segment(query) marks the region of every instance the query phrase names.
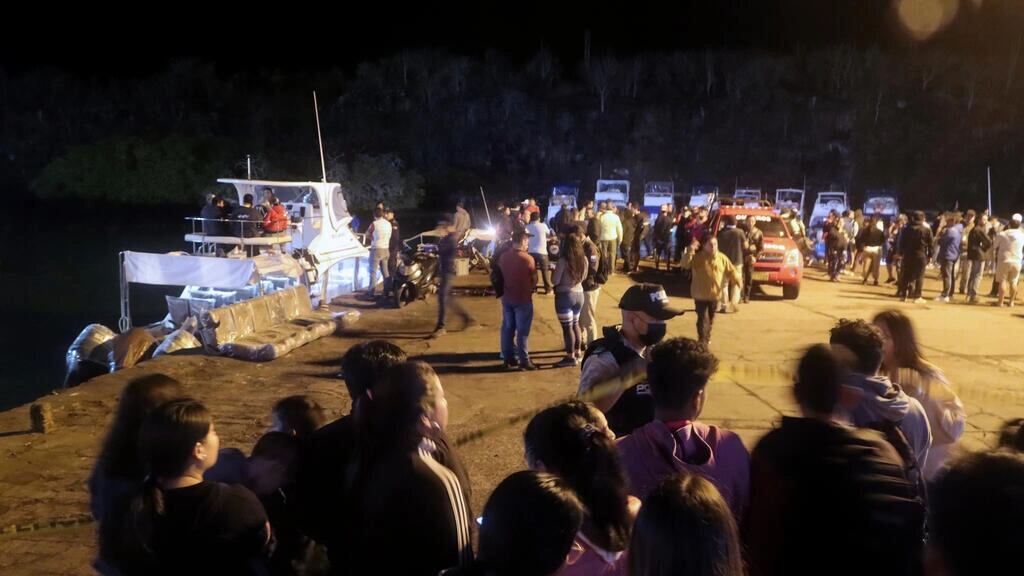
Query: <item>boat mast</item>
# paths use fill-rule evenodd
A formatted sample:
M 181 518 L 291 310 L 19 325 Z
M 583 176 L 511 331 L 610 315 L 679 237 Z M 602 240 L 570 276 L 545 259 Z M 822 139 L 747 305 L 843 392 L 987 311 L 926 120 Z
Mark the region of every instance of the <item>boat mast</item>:
M 317 92 L 313 91 L 314 107 L 316 119 L 319 148 L 322 172 L 322 182 L 327 183 L 322 138 L 316 93 Z

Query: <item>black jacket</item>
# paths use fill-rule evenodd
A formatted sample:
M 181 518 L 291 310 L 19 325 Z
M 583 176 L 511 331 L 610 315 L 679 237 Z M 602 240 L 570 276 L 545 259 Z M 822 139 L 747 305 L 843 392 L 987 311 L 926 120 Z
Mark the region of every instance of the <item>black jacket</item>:
M 637 233 L 637 219 L 631 215 L 621 217 L 622 229 L 622 239 L 621 244 L 625 246 L 631 246 Z
M 968 237 L 968 260 L 983 260 L 985 252 L 992 246 L 992 239 L 978 226 L 974 226 L 971 230 Z
M 865 247 L 880 247 L 884 242 L 884 233 L 875 226 L 867 225 L 861 231 L 856 240 L 856 246 L 859 250 Z
M 751 574 L 762 576 L 820 573 L 823 569 L 831 575 L 850 576 L 867 574 L 900 576 L 916 573 L 912 567 L 919 562 L 924 522 L 924 509 L 904 475 L 899 457 L 877 432 L 857 429 L 811 419 L 784 417 L 780 428 L 771 431 L 757 444 L 751 459 L 751 501 L 744 536 L 750 559 Z
M 913 258 L 925 261 L 931 256 L 933 248 L 933 236 L 931 230 L 922 224 L 914 224 L 916 225 L 906 227 L 902 234 L 898 251 L 904 258 Z

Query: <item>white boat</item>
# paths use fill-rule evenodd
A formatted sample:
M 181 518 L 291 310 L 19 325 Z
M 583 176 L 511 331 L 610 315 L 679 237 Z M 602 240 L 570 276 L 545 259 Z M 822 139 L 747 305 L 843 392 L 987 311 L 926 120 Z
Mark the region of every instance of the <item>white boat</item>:
M 625 207 L 629 201 L 630 183 L 628 180 L 610 180 L 600 179 L 596 181 L 595 200 L 595 204 L 602 202 L 607 202 L 611 205 L 621 207 Z

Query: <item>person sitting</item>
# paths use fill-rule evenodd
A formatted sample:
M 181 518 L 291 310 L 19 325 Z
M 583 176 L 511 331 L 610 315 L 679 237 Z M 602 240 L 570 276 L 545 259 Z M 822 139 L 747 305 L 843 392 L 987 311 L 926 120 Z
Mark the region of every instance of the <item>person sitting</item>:
M 280 431 L 297 437 L 301 440 L 305 440 L 324 424 L 325 420 L 324 410 L 315 400 L 305 395 L 294 395 L 279 400 L 272 409 L 272 431 Z
M 664 476 L 686 472 L 695 472 L 703 475 L 714 483 L 739 521 L 749 500 L 749 455 L 739 436 L 729 430 L 697 421 L 707 399 L 707 384 L 718 368 L 718 359 L 703 345 L 689 338 L 673 338 L 653 348 L 647 368 L 647 380 L 654 404 L 654 420 L 620 439 L 618 445 L 633 493 L 642 499 Z
M 231 212 L 229 219 L 237 222 L 231 222 L 230 226 L 234 235 L 239 235 L 245 238 L 259 237 L 259 232 L 258 228 L 262 222 L 263 218 L 259 211 L 253 205 L 253 194 L 245 194 L 241 205 L 235 207 Z
M 878 431 L 855 428 L 840 422 L 840 401 L 852 358 L 847 351 L 819 344 L 809 348 L 798 363 L 792 391 L 802 416 L 783 416 L 781 426 L 767 433 L 754 448 L 751 465 L 751 503 L 743 532 L 752 576 L 767 576 L 817 573 L 826 565 L 828 573 L 839 576 L 871 574 L 899 576 L 917 573 L 909 569 L 919 562 L 925 510 L 904 473 L 901 458 Z
M 424 362 L 414 361 L 396 365 L 373 387 L 373 400 L 358 407 L 355 451 L 349 465 L 344 486 L 345 509 L 335 516 L 335 522 L 343 524 L 347 549 L 341 564 L 334 567 L 337 572 L 357 574 L 402 574 L 408 576 L 436 576 L 441 569 L 468 564 L 472 559 L 470 532 L 469 483 L 463 470 L 450 468 L 437 459 L 438 446 L 435 439 L 447 426 L 448 410 L 441 382 L 432 368 Z M 395 543 L 401 543 L 401 554 L 395 554 Z
M 743 563 L 736 524 L 725 502 L 712 483 L 697 474 L 684 474 L 666 476 L 648 495 L 636 521 L 630 546 L 628 569 L 629 576 L 665 576 L 688 575 L 713 576 L 744 576 Z
M 274 194 L 270 193 L 267 199 L 270 203 L 270 207 L 262 223 L 264 231 L 264 236 L 275 236 L 282 235 L 287 229 L 289 222 L 289 218 L 285 208 Z
M 563 479 L 576 493 L 587 511 L 575 543 L 582 552 L 559 572 L 560 576 L 613 575 L 624 574 L 627 548 L 634 518 L 641 502 L 628 494 L 627 482 L 612 433 L 603 414 L 590 404 L 572 401 L 543 410 L 531 420 L 523 434 L 527 464 L 531 469 L 553 473 Z
M 1013 573 L 1020 560 L 1019 546 L 1024 539 L 1024 490 L 1024 456 L 1018 453 L 1002 451 L 994 453 L 973 453 L 953 462 L 950 469 L 938 477 L 929 499 L 929 535 L 924 558 L 925 576 L 958 576 Z
M 573 550 L 575 536 L 579 530 L 584 516 L 583 506 L 571 488 L 556 475 L 536 471 L 518 471 L 501 481 L 487 500 L 480 523 L 478 556 L 470 566 L 443 571 L 441 576 L 552 576 L 557 574 Z
M 205 480 L 204 473 L 216 463 L 220 443 L 209 411 L 194 399 L 182 398 L 165 403 L 151 413 L 142 427 L 140 446 L 146 477 L 141 491 L 135 498 L 122 528 L 120 541 L 124 560 L 118 567 L 124 575 L 177 575 L 195 572 L 197 560 L 202 559 L 202 572 L 210 574 L 253 574 L 253 566 L 263 560 L 270 533 L 267 516 L 258 498 L 244 486 L 222 484 Z
M 389 369 L 406 361 L 407 355 L 399 346 L 383 340 L 373 340 L 354 345 L 348 349 L 342 358 L 340 376 L 344 381 L 351 403 L 351 410 L 343 416 L 319 428 L 310 435 L 306 443 L 304 456 L 300 463 L 296 504 L 299 510 L 302 530 L 312 538 L 327 547 L 329 558 L 339 566 L 345 563 L 347 542 L 339 529 L 336 514 L 344 506 L 339 487 L 344 485 L 348 465 L 355 447 L 355 416 L 363 402 L 372 402 L 369 395 L 375 384 L 382 379 Z M 439 446 L 446 447 L 447 443 L 438 441 Z
M 224 221 L 227 217 L 227 213 L 223 196 L 219 194 L 215 194 L 211 198 L 208 204 L 203 207 L 200 213 L 200 218 L 203 218 L 202 227 L 203 233 L 209 236 L 233 236 L 232 232 L 228 223 Z
M 145 477 L 144 465 L 139 456 L 139 436 L 142 425 L 149 414 L 159 406 L 171 400 L 185 396 L 184 388 L 178 380 L 158 373 L 140 377 L 128 383 L 122 391 L 114 418 L 103 444 L 88 483 L 91 513 L 99 524 L 98 537 L 99 553 L 93 567 L 103 575 L 118 573 L 112 566 L 117 562 L 116 545 L 120 539 L 119 528 L 132 497 L 142 484 Z

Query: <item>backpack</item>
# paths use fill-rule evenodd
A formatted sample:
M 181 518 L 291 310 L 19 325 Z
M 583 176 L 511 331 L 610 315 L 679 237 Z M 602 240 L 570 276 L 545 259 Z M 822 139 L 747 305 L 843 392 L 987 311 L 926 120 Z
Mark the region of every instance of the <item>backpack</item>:
M 498 265 L 500 258 L 508 249 L 511 244 L 505 243 L 496 249 L 491 258 L 489 279 L 496 298 L 501 298 L 504 293 L 504 278 L 500 266 Z
M 898 422 L 883 419 L 870 424 L 866 427 L 880 432 L 888 443 L 896 450 L 903 462 L 903 470 L 908 481 L 915 491 L 915 496 L 923 502 L 926 502 L 926 488 L 923 473 L 918 466 L 913 449 L 907 437 L 900 427 Z

